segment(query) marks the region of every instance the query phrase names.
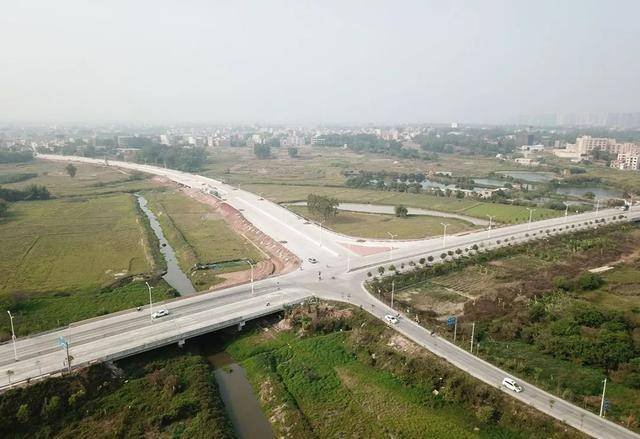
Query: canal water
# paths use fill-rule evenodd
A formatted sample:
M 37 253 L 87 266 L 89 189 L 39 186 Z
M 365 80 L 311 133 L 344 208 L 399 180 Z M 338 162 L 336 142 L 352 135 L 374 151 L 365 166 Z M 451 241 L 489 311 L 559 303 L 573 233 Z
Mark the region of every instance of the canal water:
M 136 194 L 138 204 L 149 220 L 150 226 L 158 239 L 160 244 L 160 251 L 166 261 L 167 267 L 167 272 L 162 278 L 182 296 L 188 296 L 197 292 L 189 279 L 180 268 L 174 251 L 164 236 L 161 226 L 153 212 L 148 207 L 148 202 L 143 196 Z
M 233 360 L 229 354 L 223 351 L 206 356 L 209 362 L 215 369 L 215 376 L 225 408 L 234 428 L 236 434 L 239 439 L 273 439 L 273 432 L 270 424 L 262 410 L 250 384 L 242 367 Z

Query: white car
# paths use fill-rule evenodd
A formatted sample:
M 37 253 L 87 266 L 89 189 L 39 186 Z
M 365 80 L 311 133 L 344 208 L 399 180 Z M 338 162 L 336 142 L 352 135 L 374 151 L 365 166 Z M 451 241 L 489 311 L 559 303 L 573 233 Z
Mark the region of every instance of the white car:
M 164 308 L 157 311 L 152 314 L 152 318 L 155 319 L 169 315 L 169 311 L 165 308 Z
M 311 257 L 307 259 L 309 263 L 314 264 L 315 264 L 319 261 L 316 259 Z
M 502 380 L 502 385 L 506 388 L 513 391 L 517 393 L 519 393 L 523 391 L 522 387 L 514 380 L 510 378 L 506 377 Z
M 388 323 L 393 324 L 397 324 L 399 321 L 397 317 L 392 315 L 388 315 L 390 314 L 386 315 L 385 314 L 385 319 Z

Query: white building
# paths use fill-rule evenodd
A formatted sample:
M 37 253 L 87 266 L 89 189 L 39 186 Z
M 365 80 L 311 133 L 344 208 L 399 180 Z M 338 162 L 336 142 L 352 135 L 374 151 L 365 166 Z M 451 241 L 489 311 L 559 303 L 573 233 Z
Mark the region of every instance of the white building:
M 639 168 L 639 164 L 640 156 L 637 154 L 626 154 L 622 153 L 617 155 L 617 159 L 611 162 L 611 167 L 623 170 L 633 170 L 637 171 Z

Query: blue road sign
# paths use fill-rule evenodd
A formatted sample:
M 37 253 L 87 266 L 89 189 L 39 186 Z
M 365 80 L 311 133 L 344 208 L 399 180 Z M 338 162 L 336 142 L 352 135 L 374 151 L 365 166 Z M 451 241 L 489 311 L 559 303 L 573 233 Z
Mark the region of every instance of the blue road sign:
M 448 326 L 454 326 L 456 322 L 456 317 L 454 316 L 452 316 L 448 318 L 447 321 Z
M 58 339 L 58 345 L 63 348 L 66 348 L 68 344 L 67 340 L 62 336 L 61 335 Z
M 605 399 L 604 404 L 604 410 L 608 410 L 610 406 L 610 403 L 608 399 Z

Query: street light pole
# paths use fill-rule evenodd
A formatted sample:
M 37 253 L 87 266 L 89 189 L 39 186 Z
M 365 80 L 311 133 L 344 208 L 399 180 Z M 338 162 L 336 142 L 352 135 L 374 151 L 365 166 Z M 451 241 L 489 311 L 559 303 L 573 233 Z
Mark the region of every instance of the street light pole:
M 251 294 L 253 297 L 254 293 L 254 265 L 248 260 L 244 260 L 250 265 L 251 271 Z
M 487 233 L 487 239 L 490 239 L 491 235 L 491 231 L 493 216 L 487 214 L 487 215 L 489 218 L 489 225 Z
M 16 347 L 16 338 L 14 330 L 13 320 L 13 316 L 9 310 L 7 310 L 7 312 L 10 318 L 11 329 L 12 335 L 12 341 L 13 345 L 14 357 L 15 361 L 18 361 L 18 359 Z
M 529 218 L 527 230 L 530 230 L 532 219 L 532 214 L 535 209 L 532 209 L 527 207 L 526 209 L 529 211 Z
M 470 352 L 473 353 L 474 336 L 475 332 L 475 322 L 473 322 L 472 325 L 472 331 L 470 343 Z
M 149 295 L 150 309 L 150 316 L 152 321 L 153 321 L 152 302 L 152 294 L 151 292 L 152 288 L 149 284 L 148 282 L 145 282 L 148 288 Z
M 446 245 L 446 233 L 447 227 L 450 225 L 447 223 L 442 223 L 440 224 L 444 227 L 442 243 L 442 247 L 443 249 Z
M 596 201 L 596 213 L 600 212 L 599 211 L 599 205 L 600 201 L 598 198 Z
M 564 203 L 566 207 L 565 210 L 565 223 L 566 223 L 568 219 L 567 220 L 568 216 L 568 210 L 569 204 L 567 202 L 563 202 L 563 205 Z
M 347 252 L 347 272 L 349 272 L 351 268 L 350 257 L 350 253 L 348 249 Z
M 395 281 L 392 281 L 392 285 L 391 300 L 391 307 L 393 310 L 394 299 L 395 285 Z
M 320 233 L 320 247 L 324 246 L 323 245 L 323 225 L 326 220 L 323 220 L 323 221 L 319 223 Z
M 393 242 L 392 242 L 389 248 L 390 255 L 389 260 L 392 260 L 393 258 Z M 391 241 L 393 241 L 395 237 L 399 236 L 397 235 L 395 235 L 390 232 L 387 232 L 391 239 Z
M 607 379 L 605 378 L 603 382 L 603 389 L 601 401 L 599 417 L 603 417 L 604 413 L 604 408 L 605 396 Z

